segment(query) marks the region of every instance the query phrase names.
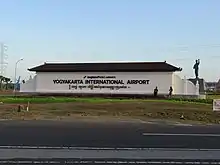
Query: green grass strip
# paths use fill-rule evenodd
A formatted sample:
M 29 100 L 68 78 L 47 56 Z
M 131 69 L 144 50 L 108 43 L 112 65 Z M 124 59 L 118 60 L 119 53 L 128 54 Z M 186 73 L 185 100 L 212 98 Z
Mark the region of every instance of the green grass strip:
M 34 103 L 59 103 L 78 102 L 102 103 L 105 102 L 142 102 L 149 101 L 160 102 L 164 102 L 183 103 L 188 103 L 207 104 L 212 104 L 213 100 L 211 99 L 187 99 L 179 98 L 163 99 L 129 99 L 107 98 L 82 98 L 64 97 L 32 97 L 28 98 L 24 97 L 0 97 L 0 102 L 7 103 L 25 103 L 29 102 Z

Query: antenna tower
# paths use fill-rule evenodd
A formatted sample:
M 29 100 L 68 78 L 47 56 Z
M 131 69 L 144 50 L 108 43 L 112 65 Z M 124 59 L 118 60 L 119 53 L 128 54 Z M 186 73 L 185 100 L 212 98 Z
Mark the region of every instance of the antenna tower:
M 8 56 L 6 53 L 8 48 L 4 43 L 0 43 L 0 50 L 1 48 L 0 53 L 0 74 L 1 76 L 5 76 L 6 72 L 7 64 L 8 64 L 6 60 L 7 60 Z

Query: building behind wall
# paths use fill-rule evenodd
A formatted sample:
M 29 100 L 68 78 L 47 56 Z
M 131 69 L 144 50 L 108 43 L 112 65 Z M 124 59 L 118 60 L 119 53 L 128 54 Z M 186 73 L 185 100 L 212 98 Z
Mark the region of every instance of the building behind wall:
M 220 92 L 220 80 L 219 78 L 218 82 L 208 82 L 206 83 L 206 87 L 208 92 Z
M 217 82 L 206 82 L 206 88 L 208 92 L 213 92 L 217 90 Z
M 93 94 L 137 94 L 146 95 L 153 94 L 154 87 L 158 87 L 160 95 L 167 95 L 171 86 L 173 87 L 173 94 L 180 95 L 195 95 L 195 86 L 190 81 L 186 80 L 182 80 L 175 72 L 179 72 L 183 69 L 169 64 L 165 62 L 116 62 L 114 63 L 47 63 L 27 70 L 36 72 L 36 76 L 32 79 L 23 84 L 21 84 L 21 88 L 20 92 L 48 93 L 52 93 Z
M 216 91 L 219 92 L 220 92 L 220 78 L 219 80 L 216 84 Z

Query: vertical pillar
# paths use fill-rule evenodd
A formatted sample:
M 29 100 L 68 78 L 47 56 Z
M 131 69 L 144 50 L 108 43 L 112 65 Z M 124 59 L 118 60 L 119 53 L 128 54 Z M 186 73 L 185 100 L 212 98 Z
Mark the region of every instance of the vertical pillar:
M 197 78 L 196 83 L 196 94 L 198 97 L 199 93 L 199 80 Z
M 187 95 L 187 79 L 185 75 L 184 78 L 184 95 Z

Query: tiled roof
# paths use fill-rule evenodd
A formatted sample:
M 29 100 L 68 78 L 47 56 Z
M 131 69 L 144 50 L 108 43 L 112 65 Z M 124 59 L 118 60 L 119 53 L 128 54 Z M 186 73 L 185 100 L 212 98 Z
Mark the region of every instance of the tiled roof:
M 165 62 L 114 62 L 116 63 L 110 62 L 112 63 L 45 63 L 42 65 L 34 67 L 35 68 L 28 69 L 29 71 L 44 72 L 170 72 L 181 71 L 182 69 L 169 64 Z

